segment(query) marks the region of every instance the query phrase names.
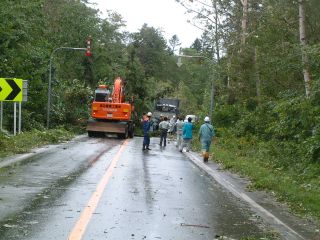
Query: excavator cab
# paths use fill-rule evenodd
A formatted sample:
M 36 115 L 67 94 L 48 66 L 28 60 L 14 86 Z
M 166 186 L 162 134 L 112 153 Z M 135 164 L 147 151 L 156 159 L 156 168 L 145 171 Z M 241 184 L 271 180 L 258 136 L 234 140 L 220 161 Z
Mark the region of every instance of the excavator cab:
M 107 102 L 109 101 L 111 97 L 111 93 L 108 86 L 106 85 L 99 85 L 99 87 L 95 90 L 95 94 L 94 101 L 97 102 Z

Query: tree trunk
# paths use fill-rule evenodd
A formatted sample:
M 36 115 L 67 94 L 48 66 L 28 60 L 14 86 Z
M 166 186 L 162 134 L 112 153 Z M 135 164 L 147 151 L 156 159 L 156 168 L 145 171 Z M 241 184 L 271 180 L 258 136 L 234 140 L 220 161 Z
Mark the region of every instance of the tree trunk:
M 241 42 L 243 46 L 246 42 L 247 32 L 248 14 L 248 0 L 241 0 L 242 5 L 243 9 L 242 24 L 242 31 Z
M 309 97 L 311 92 L 312 86 L 311 76 L 309 68 L 309 59 L 307 53 L 306 54 L 307 40 L 305 26 L 305 8 L 304 3 L 305 5 L 305 0 L 299 0 L 299 24 L 300 40 L 302 55 L 303 74 L 304 76 L 305 88 L 306 96 Z
M 220 63 L 220 54 L 219 37 L 219 30 L 218 32 L 219 22 L 218 24 L 219 19 L 217 6 L 217 2 L 215 1 L 214 0 L 215 20 L 215 38 L 216 52 L 217 62 Z
M 228 92 L 231 88 L 231 76 L 230 78 L 231 72 L 231 61 L 230 57 L 228 57 L 227 70 L 227 74 L 228 72 L 227 77 L 227 86 Z
M 231 77 L 232 77 L 231 66 L 232 65 L 231 61 L 232 55 L 228 55 L 227 72 L 228 70 L 227 83 L 227 91 L 228 95 L 227 104 L 229 105 L 233 105 L 236 101 L 235 93 L 232 87 L 232 82 L 233 84 Z
M 258 63 L 258 51 L 257 47 L 255 47 L 254 52 L 254 62 L 255 72 L 256 88 L 256 95 L 258 99 L 260 99 L 261 93 L 260 84 L 261 86 L 260 81 L 260 77 Z

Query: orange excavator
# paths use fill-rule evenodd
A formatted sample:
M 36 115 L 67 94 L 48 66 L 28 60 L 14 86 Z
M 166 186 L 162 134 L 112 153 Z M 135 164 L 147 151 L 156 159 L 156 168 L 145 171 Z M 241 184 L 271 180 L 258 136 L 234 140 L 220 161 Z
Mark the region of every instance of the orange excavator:
M 134 133 L 134 124 L 132 119 L 134 110 L 133 99 L 129 102 L 125 102 L 125 81 L 119 77 L 114 80 L 114 84 L 112 94 L 108 85 L 100 85 L 95 91 L 95 96 L 91 106 L 91 119 L 88 120 L 87 127 L 88 136 L 93 137 L 108 133 L 111 134 L 117 134 L 119 138 L 124 138 L 133 137 Z

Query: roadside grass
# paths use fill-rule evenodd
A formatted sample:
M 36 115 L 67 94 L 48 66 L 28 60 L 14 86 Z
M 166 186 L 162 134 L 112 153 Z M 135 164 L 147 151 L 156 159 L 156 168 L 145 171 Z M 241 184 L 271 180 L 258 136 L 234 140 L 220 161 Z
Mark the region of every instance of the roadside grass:
M 301 164 L 301 161 L 296 161 L 292 160 L 291 164 L 283 165 L 284 160 L 280 158 L 285 158 L 289 161 L 288 155 L 280 155 L 286 153 L 287 150 L 282 148 L 282 146 L 275 143 L 268 143 L 256 141 L 255 139 L 237 138 L 227 134 L 227 135 L 219 138 L 216 144 L 211 145 L 211 152 L 215 161 L 221 164 L 223 168 L 237 173 L 242 176 L 247 177 L 252 181 L 247 190 L 265 190 L 276 196 L 277 199 L 287 204 L 294 213 L 320 222 L 320 164 L 311 163 L 307 164 Z M 201 146 L 197 140 L 194 143 L 194 147 L 199 150 Z M 272 153 L 277 152 L 277 154 Z
M 61 128 L 52 129 L 43 131 L 38 130 L 34 130 L 30 132 L 21 133 L 15 136 L 11 136 L 0 134 L 0 162 L 1 158 L 21 153 L 27 153 L 32 149 L 43 145 L 50 144 L 58 143 L 64 141 L 72 139 L 75 135 L 74 132 L 61 127 Z
M 221 164 L 224 169 L 235 172 L 244 177 L 249 177 L 251 183 L 248 187 L 248 191 L 259 190 L 265 190 L 276 197 L 280 201 L 285 203 L 289 206 L 293 213 L 315 220 L 320 224 L 320 164 L 314 163 L 306 163 L 302 160 L 303 156 L 289 142 L 287 146 L 276 142 L 264 142 L 254 138 L 236 138 L 232 133 L 223 130 L 217 129 L 217 142 L 211 145 L 211 152 L 215 161 Z M 192 141 L 192 146 L 195 151 L 200 151 L 201 146 L 196 134 Z M 198 132 L 198 126 L 196 126 L 195 133 Z

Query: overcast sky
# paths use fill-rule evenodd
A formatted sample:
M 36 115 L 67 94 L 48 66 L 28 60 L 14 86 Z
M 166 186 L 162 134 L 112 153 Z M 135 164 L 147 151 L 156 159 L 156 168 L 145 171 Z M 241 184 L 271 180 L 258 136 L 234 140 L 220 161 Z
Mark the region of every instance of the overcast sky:
M 163 32 L 164 37 L 168 40 L 175 34 L 177 35 L 183 47 L 190 47 L 196 38 L 201 36 L 201 31 L 187 22 L 188 18 L 190 19 L 190 15 L 185 14 L 185 9 L 178 3 L 174 0 L 92 0 L 92 2 L 96 2 L 99 9 L 105 14 L 107 10 L 112 10 L 118 12 L 126 22 L 128 32 L 137 32 L 145 22 L 149 27 L 160 28 Z

